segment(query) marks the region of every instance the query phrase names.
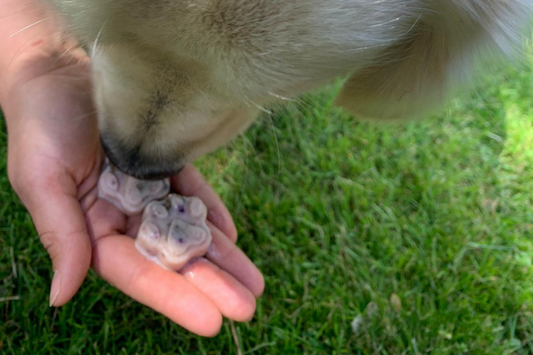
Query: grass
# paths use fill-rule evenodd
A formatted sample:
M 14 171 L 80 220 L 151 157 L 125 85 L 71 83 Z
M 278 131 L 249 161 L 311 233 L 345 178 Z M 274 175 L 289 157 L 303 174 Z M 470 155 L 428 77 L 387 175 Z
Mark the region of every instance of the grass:
M 238 342 L 233 340 L 230 324 L 226 322 L 219 336 L 210 340 L 196 337 L 122 295 L 91 272 L 75 299 L 62 309 L 50 309 L 47 304 L 51 265 L 35 234 L 31 220 L 10 189 L 6 174 L 6 127 L 0 133 L 0 354 L 237 354 L 239 348 L 243 354 L 533 354 L 533 111 L 533 56 L 528 66 L 509 67 L 493 74 L 476 93 L 454 102 L 446 112 L 425 121 L 389 126 L 356 122 L 332 106 L 336 87 L 305 98 L 262 118 L 245 136 L 197 163 L 232 211 L 240 233 L 239 244 L 266 275 L 266 294 L 259 300 L 256 317 L 249 324 L 234 324 Z

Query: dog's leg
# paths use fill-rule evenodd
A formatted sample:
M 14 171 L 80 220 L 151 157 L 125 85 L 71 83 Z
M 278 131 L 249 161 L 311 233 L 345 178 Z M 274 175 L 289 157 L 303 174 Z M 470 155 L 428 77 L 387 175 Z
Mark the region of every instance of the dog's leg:
M 512 55 L 517 52 L 530 19 L 529 15 L 533 0 L 433 0 L 425 3 L 427 7 L 420 10 L 420 14 L 402 43 L 388 50 L 378 64 L 357 72 L 348 80 L 338 98 L 337 102 L 352 113 L 363 118 L 391 119 L 416 117 L 422 115 L 444 103 L 454 88 L 470 81 L 476 60 L 483 54 L 498 51 L 506 55 Z

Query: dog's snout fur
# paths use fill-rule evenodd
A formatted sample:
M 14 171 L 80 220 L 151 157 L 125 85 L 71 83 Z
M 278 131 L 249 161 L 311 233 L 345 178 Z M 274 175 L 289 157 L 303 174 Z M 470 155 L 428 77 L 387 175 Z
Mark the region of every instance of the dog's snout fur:
M 528 31 L 533 0 L 270 0 L 177 0 L 172 2 L 132 0 L 51 0 L 70 25 L 70 31 L 91 48 L 95 87 L 95 98 L 101 130 L 106 135 L 113 126 L 113 134 L 103 139 L 111 158 L 120 169 L 137 176 L 154 176 L 173 172 L 182 164 L 210 151 L 227 142 L 248 127 L 257 113 L 270 103 L 302 93 L 340 77 L 349 77 L 336 102 L 360 118 L 399 119 L 424 115 L 443 104 L 458 85 L 468 83 L 477 70 L 476 63 L 488 53 L 498 53 L 510 56 L 520 52 L 520 45 Z
M 119 140 L 111 139 L 104 132 L 100 138 L 102 147 L 111 164 L 123 172 L 139 179 L 152 180 L 165 178 L 177 174 L 184 168 L 185 164 L 184 160 L 178 156 L 172 156 L 171 158 L 157 157 L 152 157 L 141 154 L 141 146 L 130 147 L 121 144 Z

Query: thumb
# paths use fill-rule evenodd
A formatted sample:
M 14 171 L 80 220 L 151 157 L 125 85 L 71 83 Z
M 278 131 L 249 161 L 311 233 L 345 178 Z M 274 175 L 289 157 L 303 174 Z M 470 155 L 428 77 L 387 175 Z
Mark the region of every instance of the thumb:
M 85 219 L 80 204 L 76 197 L 77 188 L 74 182 L 68 178 L 51 180 L 39 186 L 33 185 L 31 193 L 25 192 L 23 200 L 33 220 L 42 243 L 46 249 L 52 260 L 54 274 L 50 294 L 50 306 L 62 306 L 72 298 L 81 285 L 90 267 L 91 255 L 91 243 L 87 231 Z

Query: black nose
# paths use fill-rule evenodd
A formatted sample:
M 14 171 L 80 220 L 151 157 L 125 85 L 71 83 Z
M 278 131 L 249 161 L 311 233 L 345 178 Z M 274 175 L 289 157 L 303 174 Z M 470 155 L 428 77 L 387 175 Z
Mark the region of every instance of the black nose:
M 111 164 L 124 173 L 139 179 L 152 180 L 167 178 L 180 172 L 185 165 L 181 158 L 171 157 L 167 159 L 160 157 L 155 157 L 145 156 L 140 153 L 140 147 L 127 148 L 119 143 L 112 143 L 101 135 L 101 144 Z

